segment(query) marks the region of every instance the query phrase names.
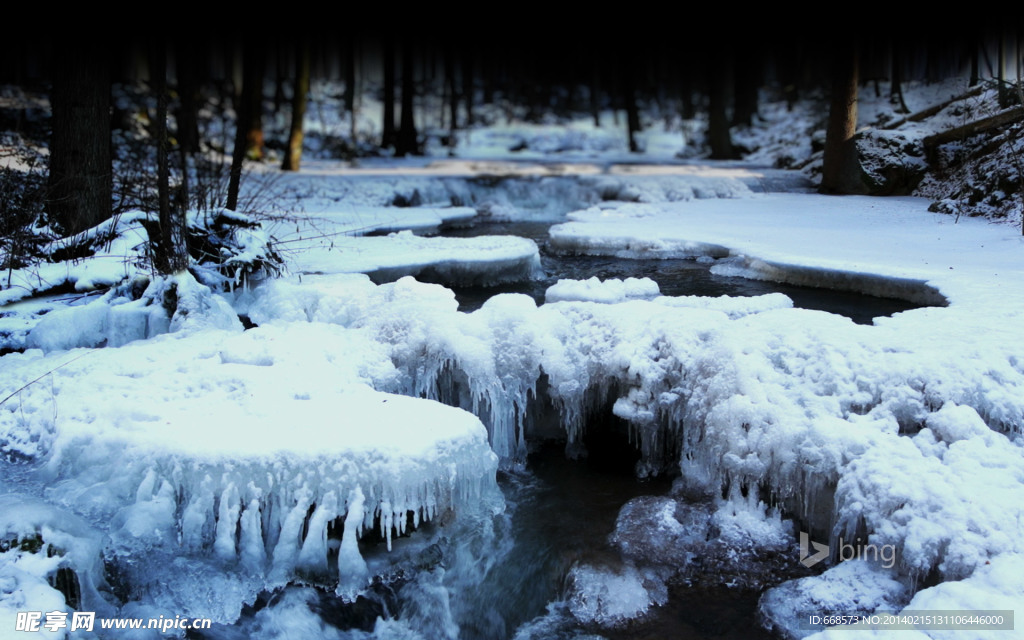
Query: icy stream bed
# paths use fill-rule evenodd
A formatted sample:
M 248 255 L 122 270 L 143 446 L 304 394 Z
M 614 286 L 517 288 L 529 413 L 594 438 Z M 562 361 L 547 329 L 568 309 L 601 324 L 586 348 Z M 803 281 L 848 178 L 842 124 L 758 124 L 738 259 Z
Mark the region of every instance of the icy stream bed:
M 715 272 L 712 268 L 719 262 L 712 258 L 624 258 L 596 255 L 563 255 L 549 250 L 551 222 L 494 222 L 477 224 L 471 227 L 447 230 L 444 235 L 452 237 L 509 236 L 528 238 L 540 246 L 540 266 L 545 276 L 513 283 L 484 287 L 453 286 L 463 311 L 469 312 L 479 308 L 489 298 L 499 293 L 522 293 L 530 296 L 540 304 L 544 302 L 547 291 L 561 279 L 569 280 L 647 278 L 658 284 L 658 294 L 666 296 L 751 297 L 779 293 L 791 299 L 794 307 L 820 310 L 843 315 L 861 324 L 870 324 L 875 317 L 887 316 L 921 306 L 903 299 L 882 297 L 834 289 L 794 285 Z
M 586 254 L 537 294 L 493 293 L 467 314 L 452 290 L 392 273 L 377 279 L 320 266 L 219 297 L 187 276 L 152 280 L 141 298 L 124 286 L 78 307 L 50 310 L 24 331 L 27 350 L 0 358 L 0 448 L 4 456 L 0 625 L 26 607 L 90 606 L 105 616 L 207 615 L 221 624 L 213 637 L 436 638 L 580 638 L 683 634 L 680 623 L 710 634 L 715 626 L 683 615 L 739 593 L 721 616 L 753 621 L 756 606 L 781 632 L 796 635 L 799 611 L 890 608 L 1013 609 L 1024 599 L 1022 515 L 1024 500 L 1024 361 L 1019 328 L 1024 309 L 1020 237 L 965 219 L 958 228 L 913 201 L 759 195 L 731 180 L 631 183 L 601 175 L 568 199 L 591 197 L 595 188 L 631 202 L 589 203 L 550 232 L 561 251 Z M 950 304 L 875 314 L 872 325 L 798 305 L 775 289 L 747 296 L 750 280 L 815 280 L 818 284 Z M 607 478 L 559 473 L 603 453 L 626 466 L 626 487 L 593 513 Z M 431 261 L 462 245 L 401 234 L 352 244 L 440 248 Z M 504 238 L 485 247 L 493 259 L 520 247 L 532 274 L 538 243 Z M 873 562 L 837 562 L 849 541 L 887 551 Z M 696 275 L 715 286 L 738 287 L 725 299 L 674 287 Z M 562 180 L 513 185 L 523 192 L 575 189 L 580 183 Z M 66 605 L 55 584 L 77 575 L 78 594 Z M 512 217 L 516 207 L 498 197 L 487 208 L 493 218 Z M 801 539 L 832 549 L 806 566 Z M 173 283 L 177 305 L 171 314 L 162 302 Z M 556 443 L 552 457 L 535 457 L 541 442 Z M 651 197 L 682 189 L 684 203 Z M 596 500 L 574 506 L 570 496 L 586 492 Z M 543 466 L 572 458 L 550 476 Z M 243 332 L 239 314 L 257 327 Z

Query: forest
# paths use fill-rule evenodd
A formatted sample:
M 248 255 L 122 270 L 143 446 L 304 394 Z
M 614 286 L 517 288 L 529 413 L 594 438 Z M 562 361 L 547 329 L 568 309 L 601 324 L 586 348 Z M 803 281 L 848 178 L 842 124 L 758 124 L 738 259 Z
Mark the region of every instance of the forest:
M 14 36 L 0 45 L 0 637 L 40 629 L 70 640 L 114 637 L 544 640 L 831 638 L 842 623 L 873 619 L 872 638 L 1002 637 L 1024 601 L 1024 350 L 1018 334 L 1024 311 L 1024 33 L 1016 24 L 937 28 L 890 21 L 842 29 L 721 20 L 624 19 L 603 31 L 522 12 L 499 27 L 434 19 L 398 28 L 352 15 L 279 37 L 241 27 L 188 33 L 149 28 L 130 35 Z M 932 616 L 923 627 L 886 615 Z
M 1004 217 L 1019 208 L 1019 153 L 1013 145 L 1021 123 L 1020 39 L 1008 29 L 918 38 L 841 34 L 836 40 L 751 38 L 736 47 L 715 49 L 704 39 L 673 41 L 624 37 L 615 48 L 580 37 L 549 41 L 535 47 L 511 36 L 468 36 L 450 44 L 402 33 L 334 39 L 321 36 L 268 43 L 257 39 L 159 38 L 102 44 L 83 40 L 33 48 L 9 44 L 0 75 L 8 87 L 4 109 L 4 245 L 7 267 L 21 255 L 37 254 L 41 236 L 28 230 L 51 225 L 51 234 L 73 235 L 124 211 L 139 208 L 156 213 L 150 239 L 157 269 L 173 273 L 188 251 L 183 211 L 201 206 L 238 207 L 239 186 L 246 163 L 277 163 L 284 172 L 298 170 L 302 159 L 307 110 L 335 109 L 330 125 L 313 132 L 316 155 L 354 161 L 362 158 L 457 154 L 460 134 L 499 119 L 529 123 L 556 122 L 590 114 L 598 128 L 605 109 L 624 121 L 629 151 L 643 158 L 639 132 L 661 120 L 666 128 L 699 121 L 700 135 L 680 145 L 681 158 L 739 159 L 754 152 L 760 100 L 784 102 L 791 111 L 802 97 L 819 99 L 817 121 L 805 124 L 808 139 L 819 126 L 827 135 L 815 143 L 822 159 L 812 170 L 822 192 L 897 195 L 920 191 L 948 213 Z M 964 93 L 911 114 L 901 90 L 909 82 L 933 83 L 969 75 Z M 923 136 L 907 135 L 904 125 L 923 122 L 951 104 L 959 105 L 961 124 Z M 867 126 L 857 124 L 857 91 L 882 95 L 883 85 L 892 109 Z M 812 163 L 775 149 L 775 157 L 760 155 L 783 168 L 805 168 Z M 969 102 L 990 87 L 995 89 L 996 105 Z M 367 115 L 364 94 L 372 95 L 374 113 Z M 326 97 L 331 106 L 308 103 Z

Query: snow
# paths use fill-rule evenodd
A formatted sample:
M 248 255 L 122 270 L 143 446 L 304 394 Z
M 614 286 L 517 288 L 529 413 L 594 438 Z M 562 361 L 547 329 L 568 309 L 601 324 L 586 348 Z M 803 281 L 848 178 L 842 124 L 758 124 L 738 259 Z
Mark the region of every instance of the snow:
M 0 552 L 0 626 L 5 632 L 14 630 L 17 612 L 29 610 L 54 611 L 69 611 L 63 595 L 50 584 L 59 568 L 74 570 L 81 593 L 81 607 L 108 616 L 114 609 L 101 597 L 100 590 L 107 587 L 102 558 L 103 533 L 72 512 L 35 498 L 9 493 L 0 496 L 0 540 L 10 544 L 10 548 Z M 25 549 L 24 541 L 40 540 L 41 549 L 35 553 Z
M 305 203 L 306 216 L 287 209 L 237 238 L 242 262 L 262 255 L 271 240 L 285 254 L 291 274 L 218 295 L 189 276 L 140 279 L 141 215 L 131 213 L 86 233 L 113 240 L 90 259 L 12 271 L 3 303 L 68 283 L 78 291 L 123 284 L 76 307 L 47 302 L 32 323 L 4 317 L 27 350 L 0 359 L 0 449 L 6 457 L 0 511 L 4 537 L 37 535 L 60 554 L 50 557 L 11 548 L 0 556 L 0 625 L 16 610 L 66 606 L 47 581 L 64 565 L 76 571 L 86 600 L 99 609 L 109 596 L 98 562 L 105 548 L 133 591 L 120 612 L 205 614 L 229 624 L 261 591 L 299 580 L 326 585 L 351 602 L 388 563 L 360 549 L 360 537 L 376 526 L 385 546 L 397 548 L 408 529 L 498 504 L 495 470 L 525 465 L 528 438 L 560 429 L 570 452 L 580 452 L 592 418 L 610 407 L 640 452 L 640 477 L 676 469 L 715 498 L 684 506 L 676 496 L 627 503 L 610 540 L 622 562 L 578 562 L 570 571 L 567 612 L 583 624 L 610 629 L 642 618 L 667 599 L 665 582 L 699 556 L 715 578 L 748 588 L 795 556 L 792 515 L 832 543 L 853 538 L 895 549 L 890 569 L 851 560 L 767 591 L 760 608 L 781 627 L 797 608 L 1014 608 L 1022 596 L 1024 473 L 1024 350 L 1019 333 L 1024 310 L 1024 241 L 1012 227 L 930 213 L 924 200 L 765 193 L 779 174 L 745 165 L 613 166 L 625 136 L 579 127 L 558 130 L 542 125 L 481 133 L 466 156 L 523 143 L 527 159 L 557 151 L 564 163 L 368 161 L 359 169 L 315 162 L 285 181 Z M 451 290 L 411 278 L 480 285 L 535 278 L 540 266 L 537 244 L 514 237 L 443 238 L 415 236 L 476 219 L 552 219 L 569 202 L 575 210 L 549 234 L 554 251 L 625 257 L 689 257 L 714 262 L 713 273 L 850 290 L 934 304 L 860 326 L 838 316 L 798 308 L 783 294 L 743 298 L 668 297 L 649 279 L 558 281 L 540 307 L 526 295 L 498 294 L 473 313 L 461 313 Z M 296 628 L 317 636 L 335 634 L 307 614 L 313 593 L 292 591 L 254 616 L 250 629 L 274 638 Z M 410 588 L 432 612 L 407 612 L 409 619 L 453 616 L 441 570 L 417 574 Z M 410 622 L 379 621 L 377 636 L 418 637 Z M 551 405 L 557 414 L 555 427 L 536 418 L 537 407 Z M 438 635 L 457 635 L 455 623 L 439 625 Z M 238 313 L 260 326 L 243 333 Z M 163 303 L 174 285 L 174 311 Z
M 911 198 L 834 197 L 805 194 L 760 194 L 747 199 L 698 200 L 684 203 L 630 204 L 607 208 L 593 208 L 568 214 L 568 222 L 551 229 L 551 242 L 554 249 L 597 255 L 635 256 L 639 254 L 684 257 L 701 255 L 743 257 L 748 271 L 769 279 L 799 284 L 814 282 L 889 297 L 914 297 L 913 289 L 938 278 L 947 298 L 983 284 L 1010 293 L 1015 262 L 1012 257 L 1020 241 L 1002 227 L 975 220 L 954 221 L 949 216 L 927 212 L 927 201 Z
M 631 299 L 651 299 L 660 295 L 658 284 L 648 278 L 609 279 L 602 282 L 596 276 L 584 281 L 562 279 L 547 289 L 545 296 L 546 302 L 573 301 L 589 301 L 607 303 L 616 303 Z
M 481 285 L 486 286 L 537 278 L 541 271 L 538 248 L 532 240 L 517 237 L 425 238 L 404 231 L 385 237 L 336 237 L 320 246 L 300 249 L 301 254 L 292 261 L 292 269 L 298 273 L 367 273 L 375 282 L 388 282 L 410 275 L 455 286 Z
M 581 623 L 613 628 L 643 616 L 655 605 L 664 604 L 667 598 L 665 587 L 656 579 L 646 576 L 634 567 L 627 565 L 619 569 L 580 565 L 570 569 L 568 580 L 570 585 L 569 610 Z
M 366 273 L 377 282 L 388 282 L 409 275 L 453 285 L 478 285 L 491 286 L 505 282 L 535 279 L 541 273 L 539 253 L 536 244 L 531 240 L 509 236 L 464 238 L 423 237 L 415 233 L 433 232 L 444 226 L 461 224 L 476 217 L 476 210 L 468 207 L 433 208 L 429 207 L 411 207 L 407 208 L 360 206 L 350 205 L 348 210 L 316 212 L 299 217 L 290 215 L 268 225 L 268 229 L 287 257 L 290 271 L 297 274 Z M 389 233 L 385 236 L 367 236 L 372 233 Z
M 0 415 L 0 445 L 5 453 L 33 463 L 30 486 L 42 486 L 46 502 L 76 511 L 104 533 L 116 555 L 131 563 L 135 580 L 156 580 L 169 556 L 211 557 L 245 575 L 257 576 L 264 588 L 289 582 L 299 570 L 315 574 L 336 562 L 342 590 L 358 590 L 368 578 L 355 538 L 376 525 L 390 547 L 392 537 L 408 533 L 407 513 L 412 512 L 417 526 L 494 493 L 496 461 L 477 417 L 432 401 L 377 392 L 367 383 L 394 373 L 386 352 L 333 324 L 266 326 L 242 333 L 217 326 L 223 301 L 195 282 L 178 286 L 179 300 L 190 312 L 166 334 L 114 348 L 12 354 L 4 359 L 3 396 L 11 394 Z M 236 618 L 240 605 L 256 593 L 246 586 L 218 587 L 219 596 L 204 601 L 184 577 L 166 582 L 163 602 L 224 621 Z M 337 561 L 331 559 L 327 536 L 334 519 L 344 515 L 344 533 Z
M 759 611 L 769 625 L 787 638 L 805 638 L 815 633 L 815 629 L 807 623 L 810 615 L 855 615 L 882 612 L 890 613 L 902 610 L 909 600 L 911 591 L 907 583 L 877 564 L 862 560 L 851 560 L 840 564 L 819 575 L 790 581 L 766 591 L 759 601 Z

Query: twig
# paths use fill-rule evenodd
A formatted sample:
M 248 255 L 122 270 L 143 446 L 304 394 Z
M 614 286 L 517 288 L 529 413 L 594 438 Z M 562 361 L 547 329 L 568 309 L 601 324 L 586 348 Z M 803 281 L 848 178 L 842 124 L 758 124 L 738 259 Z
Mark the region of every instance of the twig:
M 0 401 L 0 405 L 2 405 L 19 393 L 28 387 L 56 371 L 89 354 L 94 352 L 94 350 L 89 350 L 40 375 L 36 378 L 30 381 L 11 393 Z

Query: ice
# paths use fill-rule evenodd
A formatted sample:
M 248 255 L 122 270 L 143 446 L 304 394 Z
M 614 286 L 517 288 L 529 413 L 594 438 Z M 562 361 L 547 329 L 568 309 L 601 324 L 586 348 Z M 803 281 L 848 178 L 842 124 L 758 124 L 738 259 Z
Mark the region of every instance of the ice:
M 805 638 L 816 632 L 813 628 L 801 628 L 801 622 L 808 622 L 809 615 L 854 615 L 878 612 L 899 612 L 911 597 L 911 587 L 894 572 L 865 560 L 851 560 L 840 564 L 819 575 L 792 580 L 767 590 L 760 598 L 758 608 L 766 626 L 786 638 Z
M 777 309 L 793 308 L 793 300 L 781 293 L 772 293 L 758 296 L 662 296 L 655 298 L 655 302 L 667 306 L 709 309 L 723 312 L 731 318 L 736 318 L 746 315 Z
M 362 521 L 365 515 L 364 506 L 365 499 L 360 488 L 354 488 L 348 502 L 343 535 L 338 558 L 339 579 L 338 592 L 350 598 L 366 585 L 369 575 L 366 564 L 359 552 L 357 540 L 362 528 Z M 390 526 L 387 532 L 390 549 Z
M 667 601 L 667 590 L 656 574 L 642 571 L 628 564 L 618 568 L 583 565 L 573 566 L 567 578 L 569 585 L 569 609 L 575 618 L 585 625 L 595 625 L 599 627 L 614 628 L 643 617 L 655 606 L 663 604 Z
M 613 278 L 602 281 L 595 276 L 585 281 L 562 279 L 547 289 L 544 300 L 549 303 L 564 301 L 587 301 L 607 303 L 621 302 L 630 299 L 651 299 L 661 295 L 657 283 L 648 278 L 627 278 L 623 280 Z
M 111 349 L 58 351 L 46 356 L 38 350 L 4 357 L 3 396 L 13 393 L 0 409 L 0 447 L 38 466 L 30 480 L 44 486 L 46 502 L 76 510 L 108 537 L 117 562 L 126 562 L 128 582 L 174 610 L 211 612 L 220 620 L 236 619 L 240 606 L 262 588 L 285 583 L 300 575 L 321 579 L 329 571 L 340 577 L 343 589 L 357 589 L 369 579 L 355 540 L 378 521 L 381 535 L 390 538 L 408 533 L 407 514 L 414 513 L 416 523 L 431 521 L 497 492 L 494 476 L 496 461 L 477 417 L 432 401 L 375 391 L 367 383 L 391 380 L 395 369 L 384 350 L 366 345 L 363 332 L 321 323 L 301 327 L 272 323 L 244 333 L 217 327 L 218 301 L 204 286 L 178 287 L 181 321 L 170 325 L 178 331 Z M 206 601 L 182 577 L 151 585 L 178 557 L 223 573 L 222 597 Z M 331 527 L 344 516 L 344 532 L 339 553 L 328 538 Z
M 8 549 L 0 553 L 0 624 L 12 623 L 4 629 L 14 629 L 15 612 L 30 610 L 65 610 L 65 596 L 51 587 L 58 571 L 63 568 L 73 571 L 79 606 L 105 614 L 113 610 L 101 593 L 107 590 L 102 554 L 105 538 L 101 531 L 70 511 L 48 504 L 37 498 L 12 492 L 0 496 L 0 538 Z
M 197 282 L 191 274 L 184 272 L 175 276 L 148 281 L 144 279 L 110 291 L 98 299 L 84 305 L 64 308 L 46 314 L 30 332 L 26 341 L 28 346 L 46 351 L 65 350 L 77 347 L 118 347 L 133 341 L 149 338 L 167 332 L 192 332 L 210 328 L 241 332 L 242 326 L 235 312 L 225 300 L 212 294 L 209 288 Z M 142 294 L 135 300 L 130 293 L 135 285 L 144 287 Z M 173 302 L 169 306 L 164 302 L 169 299 Z
M 437 228 L 444 224 L 464 223 L 476 215 L 476 210 L 467 207 L 435 208 L 360 207 L 347 211 L 319 212 L 267 225 L 281 247 L 285 247 L 289 268 L 293 273 L 310 274 L 367 273 L 376 282 L 393 281 L 408 275 L 452 285 L 465 286 L 475 285 L 492 286 L 501 283 L 534 279 L 541 274 L 539 251 L 532 240 L 510 236 L 461 238 L 423 237 L 413 233 Z M 379 233 L 394 231 L 386 236 L 366 236 L 370 232 Z
M 960 581 L 948 581 L 919 591 L 905 607 L 907 611 L 927 611 L 942 610 L 975 611 L 990 610 L 1019 611 L 1020 603 L 1024 598 L 1024 556 L 1018 553 L 998 554 L 968 578 Z M 965 631 L 930 631 L 929 636 L 943 640 L 951 640 L 964 635 Z M 990 632 L 994 635 L 1008 632 Z
M 527 438 L 560 430 L 575 453 L 607 407 L 628 425 L 630 444 L 640 450 L 639 476 L 677 468 L 717 497 L 684 514 L 666 500 L 626 515 L 616 541 L 630 561 L 662 555 L 681 561 L 692 553 L 689 533 L 708 532 L 702 559 L 718 576 L 741 583 L 781 558 L 793 565 L 795 533 L 778 515 L 781 506 L 829 543 L 855 538 L 897 549 L 892 575 L 900 581 L 944 580 L 933 593 L 959 598 L 957 584 L 1013 588 L 989 567 L 1024 553 L 1019 536 L 1024 498 L 1024 457 L 1020 437 L 1024 403 L 1024 360 L 1018 328 L 1024 307 L 1019 238 L 967 219 L 954 232 L 915 200 L 886 200 L 873 211 L 861 199 L 761 196 L 735 201 L 648 202 L 605 206 L 577 213 L 556 232 L 582 250 L 737 257 L 732 267 L 811 277 L 828 286 L 893 285 L 889 293 L 938 292 L 949 307 L 911 310 L 864 327 L 830 314 L 795 308 L 783 295 L 744 299 L 667 298 L 566 301 L 539 307 L 527 295 L 497 295 L 472 314 L 460 313 L 452 291 L 406 277 L 379 286 L 362 274 L 302 274 L 233 293 L 235 310 L 197 283 L 179 280 L 177 313 L 168 318 L 155 294 L 148 305 L 115 290 L 100 302 L 46 315 L 31 338 L 41 349 L 2 357 L 0 448 L 11 459 L 30 463 L 36 488 L 54 508 L 73 510 L 108 537 L 119 558 L 143 558 L 130 578 L 150 592 L 145 567 L 166 567 L 175 553 L 199 563 L 194 577 L 226 570 L 222 588 L 234 601 L 216 608 L 226 620 L 253 591 L 295 579 L 352 578 L 350 594 L 378 567 L 351 553 L 354 537 L 373 527 L 394 544 L 412 525 L 441 521 L 456 507 L 494 490 L 494 467 L 524 463 Z M 580 564 L 579 615 L 605 621 L 634 616 L 659 598 L 654 579 L 629 563 L 611 568 Z M 163 602 L 200 606 L 183 577 L 166 588 Z M 246 313 L 259 326 L 242 334 L 234 313 Z M 379 240 L 397 246 L 424 240 L 405 234 Z M 537 419 L 538 409 L 554 407 L 557 424 Z M 638 538 L 645 527 L 655 534 L 646 548 Z M 487 259 L 515 246 L 497 243 Z M 755 564 L 766 548 L 775 560 Z
M 630 500 L 620 511 L 610 542 L 630 561 L 640 566 L 656 569 L 663 581 L 715 587 L 758 589 L 785 574 L 793 549 L 791 528 L 778 511 L 768 509 L 757 501 L 738 496 L 725 500 L 691 494 L 687 496 L 646 496 Z
M 455 286 L 491 286 L 502 283 L 535 279 L 541 273 L 537 246 L 532 240 L 508 236 L 483 236 L 472 238 L 423 238 L 406 231 L 383 237 L 337 237 L 327 248 L 308 248 L 290 264 L 297 273 L 367 273 L 375 282 L 389 282 L 410 275 Z
M 711 513 L 709 509 L 680 503 L 668 496 L 657 497 L 647 496 L 632 499 L 623 507 L 618 516 L 615 529 L 610 540 L 626 557 L 645 565 L 664 564 L 682 570 L 702 552 L 707 539 Z

